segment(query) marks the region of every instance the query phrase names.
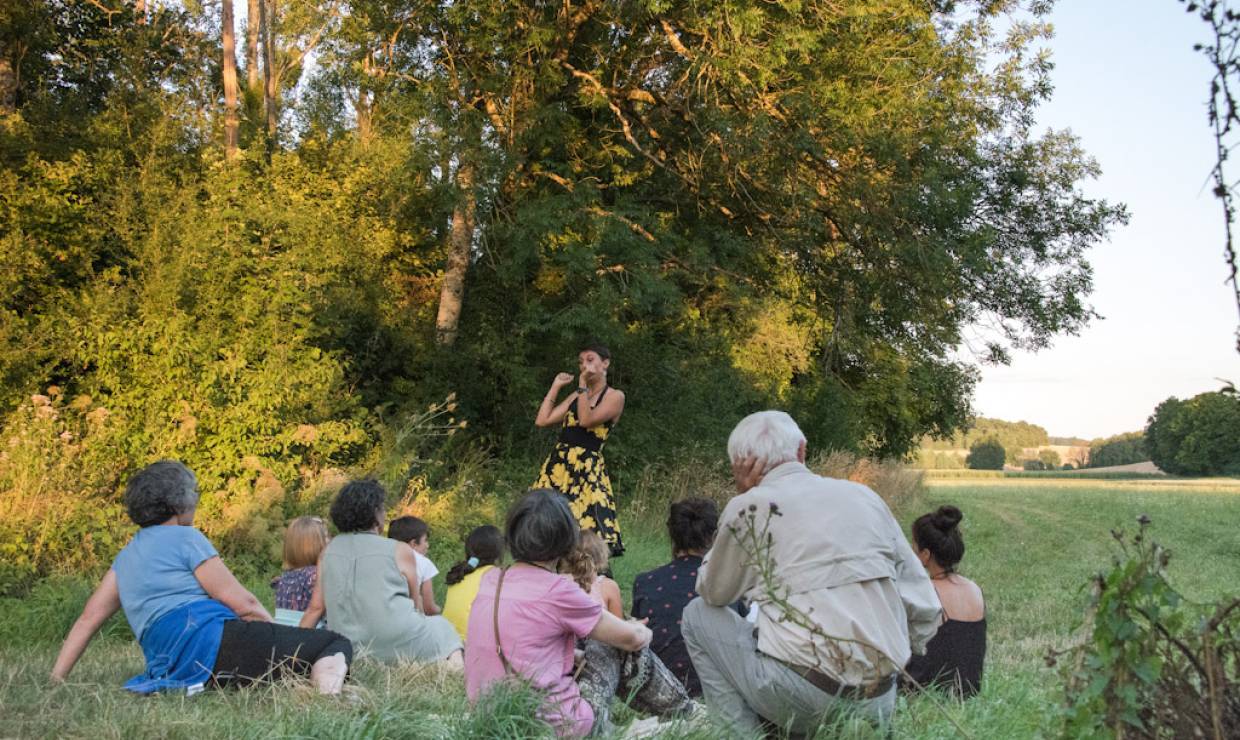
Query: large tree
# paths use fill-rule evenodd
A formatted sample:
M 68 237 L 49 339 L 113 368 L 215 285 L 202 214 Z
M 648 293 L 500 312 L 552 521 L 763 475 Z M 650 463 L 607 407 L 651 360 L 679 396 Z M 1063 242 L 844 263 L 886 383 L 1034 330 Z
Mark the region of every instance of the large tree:
M 982 326 L 981 357 L 1002 362 L 1009 347 L 1043 348 L 1056 334 L 1077 331 L 1092 317 L 1087 249 L 1124 217 L 1122 209 L 1083 196 L 1079 184 L 1098 169 L 1067 133 L 1033 131 L 1032 110 L 1047 93 L 1049 62 L 1031 47 L 1049 31 L 1038 21 L 1017 24 L 1002 38 L 991 27 L 1017 3 L 956 4 L 950 15 L 920 2 L 771 4 L 721 1 L 659 6 L 591 2 L 557 5 L 445 2 L 423 26 L 432 67 L 419 63 L 402 72 L 424 79 L 443 126 L 479 121 L 488 163 L 469 188 L 455 188 L 455 204 L 476 196 L 480 239 L 450 241 L 440 304 L 462 302 L 459 334 L 472 351 L 525 359 L 495 370 L 516 373 L 498 385 L 533 392 L 525 366 L 547 366 L 546 352 L 567 357 L 582 336 L 601 336 L 665 362 L 671 336 L 709 358 L 758 395 L 799 410 L 824 440 L 904 454 L 920 433 L 944 434 L 966 422 L 974 372 L 955 350 Z M 520 418 L 524 403 L 474 397 L 505 417 Z M 456 286 L 463 269 L 468 297 Z
M 233 6 L 233 0 L 221 0 L 221 22 L 222 78 L 225 100 L 224 123 L 224 146 L 227 159 L 232 159 L 237 156 L 239 144 L 239 127 L 238 108 L 239 94 L 235 48 L 235 28 Z

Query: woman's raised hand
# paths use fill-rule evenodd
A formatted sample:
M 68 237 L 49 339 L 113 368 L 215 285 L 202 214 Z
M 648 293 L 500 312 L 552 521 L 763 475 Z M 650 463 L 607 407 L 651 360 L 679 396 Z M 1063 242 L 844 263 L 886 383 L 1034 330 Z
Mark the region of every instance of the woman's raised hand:
M 564 372 L 560 372 L 556 376 L 553 382 L 553 387 L 557 388 L 561 388 L 573 382 L 574 378 L 572 374 Z

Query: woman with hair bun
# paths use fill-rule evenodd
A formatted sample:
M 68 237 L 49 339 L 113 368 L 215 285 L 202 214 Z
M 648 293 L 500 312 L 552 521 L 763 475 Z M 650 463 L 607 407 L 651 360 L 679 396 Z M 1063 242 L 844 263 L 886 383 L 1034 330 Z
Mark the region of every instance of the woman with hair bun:
M 906 667 L 907 672 L 923 687 L 935 686 L 949 689 L 962 699 L 976 695 L 980 689 L 986 646 L 986 630 L 985 607 L 982 591 L 974 582 L 956 572 L 956 568 L 963 557 L 965 548 L 959 528 L 963 515 L 956 506 L 946 505 L 920 517 L 912 525 L 914 547 L 935 588 L 943 608 L 944 619 L 936 634 L 928 643 L 925 655 L 912 657 Z

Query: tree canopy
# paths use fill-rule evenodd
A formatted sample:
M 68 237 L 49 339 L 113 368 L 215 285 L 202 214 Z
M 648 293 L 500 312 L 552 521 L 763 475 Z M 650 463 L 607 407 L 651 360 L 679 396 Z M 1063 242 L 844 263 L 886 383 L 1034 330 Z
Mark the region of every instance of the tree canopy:
M 1191 476 L 1240 474 L 1240 397 L 1234 391 L 1202 393 L 1184 401 L 1172 397 L 1159 404 L 1151 416 L 1144 431 L 1145 446 L 1151 460 L 1162 470 L 1170 474 Z
M 612 383 L 629 391 L 616 473 L 698 444 L 717 446 L 741 414 L 773 405 L 793 412 L 815 445 L 887 456 L 907 456 L 925 435 L 945 439 L 967 425 L 978 360 L 1003 361 L 1011 347 L 1038 348 L 1091 320 L 1089 248 L 1126 216 L 1122 207 L 1088 197 L 1082 188 L 1099 170 L 1068 132 L 1035 130 L 1034 110 L 1050 93 L 1046 2 L 788 1 L 494 3 L 387 0 L 256 1 L 236 43 L 232 3 L 29 0 L 0 7 L 0 427 L 9 435 L 32 417 L 31 395 L 45 395 L 57 415 L 101 420 L 71 443 L 111 461 L 92 489 L 114 496 L 121 473 L 157 456 L 181 456 L 199 472 L 219 511 L 257 486 L 265 470 L 289 487 L 317 468 L 365 465 L 397 420 L 453 393 L 469 439 L 517 457 L 535 455 L 547 440 L 531 433 L 533 409 L 555 371 L 571 370 L 580 345 L 601 340 L 613 349 Z

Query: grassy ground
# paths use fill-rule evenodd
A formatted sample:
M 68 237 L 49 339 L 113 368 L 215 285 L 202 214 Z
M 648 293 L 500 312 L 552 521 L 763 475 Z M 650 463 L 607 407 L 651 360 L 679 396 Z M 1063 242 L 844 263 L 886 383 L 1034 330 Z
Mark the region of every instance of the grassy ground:
M 1172 549 L 1171 579 L 1189 599 L 1214 599 L 1238 591 L 1234 576 L 1240 566 L 1240 541 L 1234 529 L 1240 518 L 1240 486 L 1223 483 L 1206 487 L 1134 481 L 983 479 L 956 481 L 932 479 L 917 505 L 900 514 L 904 522 L 941 503 L 955 503 L 965 512 L 966 557 L 962 569 L 982 585 L 988 598 L 990 644 L 983 695 L 962 705 L 924 697 L 902 699 L 895 729 L 896 737 L 943 738 L 958 736 L 948 714 L 974 738 L 1018 738 L 1054 735 L 1052 715 L 1059 677 L 1042 662 L 1048 648 L 1068 645 L 1089 596 L 1082 586 L 1111 560 L 1112 528 L 1134 529 L 1137 515 L 1151 516 L 1154 536 Z M 118 688 L 124 679 L 141 670 L 141 654 L 119 622 L 92 645 L 67 686 L 53 687 L 45 679 L 58 647 L 55 636 L 63 634 L 87 591 L 81 582 L 54 583 L 21 602 L 7 601 L 0 612 L 0 736 L 191 737 L 525 737 L 535 733 L 527 697 L 509 697 L 486 711 L 468 711 L 460 677 L 437 669 L 359 664 L 350 698 L 319 698 L 296 683 L 248 691 L 209 693 L 188 699 L 179 697 L 134 698 Z M 613 565 L 618 582 L 627 587 L 636 573 L 665 561 L 669 547 L 658 522 L 625 522 L 629 554 Z M 719 738 L 722 727 L 673 728 L 665 737 Z M 254 592 L 266 599 L 271 590 L 253 583 Z

